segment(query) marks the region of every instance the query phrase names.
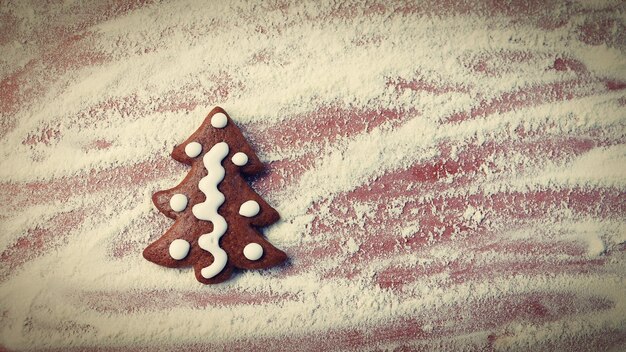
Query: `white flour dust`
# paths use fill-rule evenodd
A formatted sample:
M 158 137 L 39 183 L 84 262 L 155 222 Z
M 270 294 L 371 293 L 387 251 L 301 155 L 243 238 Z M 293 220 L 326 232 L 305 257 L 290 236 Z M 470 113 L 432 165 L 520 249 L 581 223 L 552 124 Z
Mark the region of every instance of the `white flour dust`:
M 624 242 L 626 226 L 623 210 L 626 185 L 626 94 L 620 83 L 626 81 L 623 4 L 617 1 L 591 5 L 575 2 L 524 13 L 492 12 L 487 4 L 450 9 L 433 1 L 412 12 L 409 5 L 318 2 L 232 2 L 164 1 L 129 9 L 69 1 L 50 4 L 1 3 L 0 70 L 3 81 L 0 150 L 0 179 L 3 189 L 0 223 L 0 346 L 11 349 L 202 345 L 245 349 L 257 345 L 277 349 L 297 343 L 304 349 L 325 343 L 326 349 L 394 349 L 408 346 L 451 350 L 488 343 L 496 350 L 540 349 L 609 334 L 624 334 L 626 319 Z M 261 195 L 281 213 L 282 221 L 264 231 L 270 242 L 289 253 L 290 267 L 239 273 L 228 283 L 208 287 L 197 283 L 188 270 L 163 269 L 142 259 L 140 250 L 172 225 L 149 201 L 154 191 L 173 187 L 188 171 L 168 156 L 171 150 L 197 128 L 214 105 L 223 106 L 253 142 L 262 161 L 271 166 L 267 179 L 257 180 Z M 416 171 L 393 179 L 394 175 L 434 161 L 458 167 L 458 173 Z M 530 303 L 515 311 L 516 297 L 542 302 L 548 311 L 533 317 Z M 615 40 L 595 44 L 594 29 Z M 413 334 L 397 334 L 408 320 Z M 555 301 L 563 312 L 549 311 Z M 544 200 L 552 205 L 536 210 Z

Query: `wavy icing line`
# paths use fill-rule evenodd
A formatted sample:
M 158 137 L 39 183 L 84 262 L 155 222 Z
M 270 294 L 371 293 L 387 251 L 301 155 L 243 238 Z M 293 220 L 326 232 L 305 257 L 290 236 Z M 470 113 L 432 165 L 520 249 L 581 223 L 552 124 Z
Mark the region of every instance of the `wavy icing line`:
M 227 253 L 219 246 L 219 240 L 226 233 L 228 226 L 226 220 L 217 211 L 220 206 L 225 202 L 225 195 L 219 191 L 218 186 L 223 180 L 225 175 L 225 170 L 222 165 L 222 160 L 229 154 L 229 145 L 225 142 L 221 142 L 214 145 L 203 157 L 203 162 L 208 174 L 199 181 L 199 189 L 206 195 L 206 200 L 193 206 L 192 211 L 193 215 L 200 220 L 210 221 L 213 225 L 213 229 L 210 233 L 201 235 L 198 240 L 199 247 L 207 251 L 214 257 L 214 261 L 209 266 L 202 269 L 201 274 L 204 278 L 209 279 L 217 275 L 223 270 L 226 265 L 228 257 Z

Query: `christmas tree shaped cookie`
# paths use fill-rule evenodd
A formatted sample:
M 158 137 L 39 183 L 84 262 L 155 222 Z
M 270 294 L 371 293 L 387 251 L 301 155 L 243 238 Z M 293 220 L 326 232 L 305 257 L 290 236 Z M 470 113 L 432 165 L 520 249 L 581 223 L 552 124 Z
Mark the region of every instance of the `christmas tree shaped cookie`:
M 216 107 L 209 114 L 202 125 L 183 143 L 175 147 L 172 153 L 173 159 L 191 166 L 189 173 L 177 187 L 155 193 L 152 199 L 158 210 L 175 221 L 172 227 L 144 250 L 143 255 L 147 260 L 163 266 L 176 268 L 193 266 L 197 280 L 205 284 L 213 284 L 228 280 L 234 268 L 247 269 L 258 269 L 272 267 L 286 260 L 286 254 L 269 243 L 256 228 L 276 223 L 280 215 L 250 187 L 241 175 L 253 175 L 262 171 L 263 165 L 236 126 L 223 109 Z

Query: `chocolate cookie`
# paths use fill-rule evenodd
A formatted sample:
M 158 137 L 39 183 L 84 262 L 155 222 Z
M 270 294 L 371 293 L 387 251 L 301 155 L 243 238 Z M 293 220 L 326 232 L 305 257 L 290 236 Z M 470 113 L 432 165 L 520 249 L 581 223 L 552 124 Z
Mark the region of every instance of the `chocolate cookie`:
M 210 112 L 201 126 L 183 143 L 175 147 L 171 155 L 176 160 L 191 166 L 190 172 L 180 184 L 171 189 L 156 192 L 151 199 L 158 210 L 175 221 L 172 227 L 144 250 L 143 255 L 147 260 L 163 266 L 176 268 L 193 266 L 197 280 L 205 284 L 213 284 L 225 281 L 231 276 L 234 268 L 247 269 L 259 269 L 274 266 L 287 260 L 286 254 L 269 243 L 256 228 L 276 223 L 280 215 L 252 189 L 241 175 L 253 175 L 263 171 L 263 165 L 240 131 L 223 109 L 216 107 Z

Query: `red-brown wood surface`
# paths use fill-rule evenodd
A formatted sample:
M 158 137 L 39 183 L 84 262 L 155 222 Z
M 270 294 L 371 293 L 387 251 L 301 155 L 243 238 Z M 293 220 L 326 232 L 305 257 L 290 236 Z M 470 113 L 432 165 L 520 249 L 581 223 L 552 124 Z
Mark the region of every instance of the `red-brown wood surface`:
M 626 215 L 626 77 L 624 4 L 527 1 L 502 2 L 351 2 L 327 4 L 280 1 L 224 4 L 137 1 L 53 2 L 4 2 L 0 4 L 0 169 L 0 350 L 254 350 L 497 350 L 616 351 L 626 348 L 625 251 Z M 237 272 L 229 283 L 207 286 L 196 283 L 191 271 L 162 268 L 143 260 L 140 252 L 173 224 L 149 203 L 153 192 L 174 187 L 189 170 L 169 157 L 173 147 L 185 140 L 214 106 L 224 106 L 268 168 L 249 182 L 281 214 L 282 220 L 265 232 L 270 241 L 289 255 L 289 263 L 267 271 Z

